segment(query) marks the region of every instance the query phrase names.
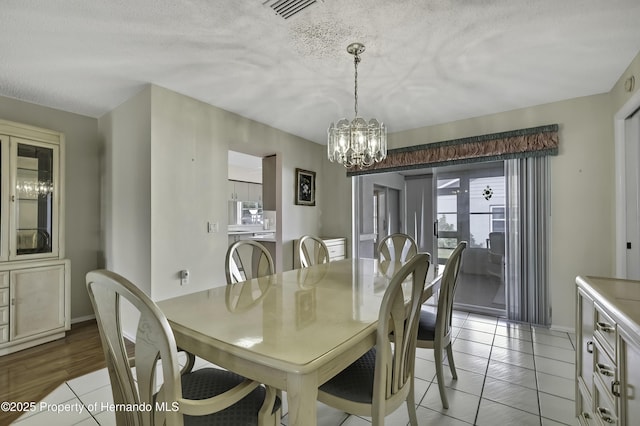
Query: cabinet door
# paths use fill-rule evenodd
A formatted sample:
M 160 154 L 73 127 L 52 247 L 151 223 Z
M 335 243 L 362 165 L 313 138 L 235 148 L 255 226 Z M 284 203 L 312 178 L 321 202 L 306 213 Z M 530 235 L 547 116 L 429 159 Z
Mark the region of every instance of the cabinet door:
M 249 183 L 247 182 L 236 181 L 234 182 L 235 188 L 235 192 L 237 196 L 237 200 L 240 201 L 248 201 L 249 199 Z
M 17 259 L 57 257 L 58 253 L 59 180 L 58 173 L 59 155 L 58 146 L 17 138 L 11 138 L 11 194 L 10 242 L 9 259 Z
M 619 389 L 613 389 L 613 391 L 620 395 L 620 416 L 621 424 L 628 425 L 636 424 L 640 418 L 640 369 L 637 368 L 640 364 L 640 336 L 632 336 L 628 334 L 621 328 L 619 328 L 619 353 L 618 368 L 620 380 Z
M 0 135 L 0 261 L 4 261 L 8 260 L 9 252 L 9 217 L 10 205 L 9 201 L 11 192 L 9 178 L 9 151 L 10 141 L 9 136 L 4 135 Z
M 55 265 L 53 266 L 16 270 L 10 272 L 10 295 L 11 299 L 10 316 L 10 340 L 12 341 L 59 329 L 64 331 L 65 325 L 65 274 L 64 265 Z
M 249 183 L 248 189 L 249 191 L 249 198 L 248 196 L 249 201 L 260 202 L 262 201 L 262 185 L 260 184 L 253 183 Z
M 594 365 L 593 361 L 594 339 L 594 301 L 580 289 L 578 287 L 577 322 L 577 336 L 578 346 L 576 352 L 576 369 L 578 390 L 585 398 L 576 398 L 576 407 L 577 415 L 584 413 L 590 414 L 592 409 L 591 405 Z
M 227 198 L 231 201 L 236 201 L 237 199 L 235 187 L 235 181 L 229 180 L 228 181 L 228 190 L 229 198 Z

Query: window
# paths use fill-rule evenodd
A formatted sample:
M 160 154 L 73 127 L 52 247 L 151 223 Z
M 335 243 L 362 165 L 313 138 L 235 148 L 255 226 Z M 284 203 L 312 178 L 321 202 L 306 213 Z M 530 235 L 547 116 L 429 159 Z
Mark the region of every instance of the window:
M 490 205 L 491 215 L 491 232 L 505 232 L 505 205 Z

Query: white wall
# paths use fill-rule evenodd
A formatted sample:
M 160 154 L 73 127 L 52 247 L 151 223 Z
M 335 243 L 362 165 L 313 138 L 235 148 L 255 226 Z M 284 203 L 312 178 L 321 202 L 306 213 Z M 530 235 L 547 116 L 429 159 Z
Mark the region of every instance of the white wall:
M 70 113 L 8 98 L 0 97 L 0 118 L 63 132 L 65 136 L 65 183 L 66 187 L 65 200 L 65 236 L 66 258 L 70 259 L 71 267 L 71 320 L 85 318 L 94 314 L 84 285 L 86 272 L 101 267 L 103 255 L 100 251 L 100 169 L 99 158 L 101 151 L 100 138 L 97 131 L 97 119 Z
M 108 267 L 145 286 L 149 283 L 148 292 L 155 301 L 224 284 L 224 261 L 228 240 L 226 236 L 228 149 L 261 156 L 277 154 L 281 172 L 277 175 L 279 211 L 277 229 L 282 239 L 283 267 L 290 270 L 293 262 L 293 240 L 304 234 L 319 234 L 322 196 L 318 194 L 315 207 L 294 206 L 295 167 L 316 171 L 321 178 L 323 147 L 262 124 L 157 86 L 150 86 L 144 91 L 100 119 L 100 129 L 105 138 L 105 247 Z M 178 273 L 183 268 L 191 271 L 189 284 L 181 287 Z M 220 233 L 207 233 L 207 221 L 220 223 Z M 133 200 L 133 193 L 140 197 Z M 132 209 L 131 216 L 125 215 Z
M 122 275 L 140 287 L 148 295 L 152 295 L 150 259 L 150 198 L 151 194 L 150 157 L 150 90 L 148 86 L 132 98 L 98 120 L 99 130 L 104 140 L 103 169 L 101 188 L 102 194 L 102 232 L 106 268 Z

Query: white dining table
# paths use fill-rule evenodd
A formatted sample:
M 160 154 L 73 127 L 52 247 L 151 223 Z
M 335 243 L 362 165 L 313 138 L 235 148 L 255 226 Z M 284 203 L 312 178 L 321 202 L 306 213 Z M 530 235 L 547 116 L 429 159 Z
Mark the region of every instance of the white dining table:
M 227 286 L 222 286 L 161 301 L 157 303 L 168 319 L 179 347 L 216 365 L 286 392 L 290 425 L 316 426 L 316 403 L 318 387 L 350 364 L 375 345 L 378 314 L 383 295 L 397 264 L 382 264 L 373 259 L 346 259 L 301 269 L 288 271 Z M 439 284 L 439 277 L 431 271 L 427 279 L 423 301 L 430 297 Z

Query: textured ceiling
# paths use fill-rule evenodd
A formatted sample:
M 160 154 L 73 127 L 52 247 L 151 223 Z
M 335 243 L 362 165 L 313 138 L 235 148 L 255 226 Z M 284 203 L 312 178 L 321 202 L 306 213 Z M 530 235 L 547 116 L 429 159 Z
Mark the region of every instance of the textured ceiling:
M 0 95 L 99 118 L 151 82 L 319 143 L 325 143 L 327 124 L 342 117 L 353 118 L 353 62 L 345 47 L 356 40 L 367 45 L 359 69 L 359 115 L 384 121 L 391 132 L 609 91 L 640 49 L 640 0 L 323 0 L 285 21 L 259 0 L 1 0 L 0 5 Z

